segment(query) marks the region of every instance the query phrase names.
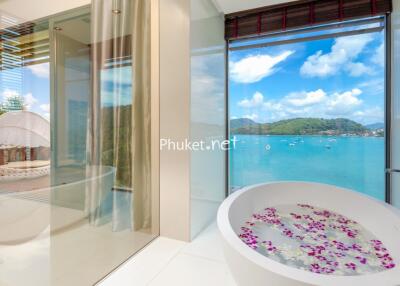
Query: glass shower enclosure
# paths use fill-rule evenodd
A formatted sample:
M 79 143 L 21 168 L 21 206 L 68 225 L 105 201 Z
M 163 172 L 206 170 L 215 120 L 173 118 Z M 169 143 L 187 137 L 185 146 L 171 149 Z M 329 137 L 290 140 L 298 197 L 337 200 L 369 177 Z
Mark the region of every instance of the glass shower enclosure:
M 149 93 L 143 92 L 143 82 L 135 73 L 146 75 L 146 53 L 133 52 L 132 45 L 138 45 L 132 35 L 136 28 L 134 21 L 135 1 L 97 1 L 97 5 L 78 9 L 33 22 L 2 14 L 0 42 L 0 91 L 2 95 L 0 111 L 0 285 L 93 285 L 159 235 L 158 218 L 154 209 L 158 207 L 156 189 L 151 183 L 151 140 L 141 139 L 150 137 L 150 118 L 143 103 L 150 100 Z

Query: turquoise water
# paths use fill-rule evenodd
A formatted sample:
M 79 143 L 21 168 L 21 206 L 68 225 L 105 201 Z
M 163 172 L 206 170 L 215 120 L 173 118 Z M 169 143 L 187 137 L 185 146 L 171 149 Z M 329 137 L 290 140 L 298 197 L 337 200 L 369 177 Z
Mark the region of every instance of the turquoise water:
M 380 137 L 340 137 L 318 136 L 275 136 L 253 135 L 236 135 L 237 142 L 235 148 L 230 151 L 230 182 L 231 188 L 242 187 L 248 185 L 266 182 L 294 180 L 301 181 L 321 182 L 351 189 L 374 197 L 381 200 L 385 199 L 384 154 L 384 139 Z

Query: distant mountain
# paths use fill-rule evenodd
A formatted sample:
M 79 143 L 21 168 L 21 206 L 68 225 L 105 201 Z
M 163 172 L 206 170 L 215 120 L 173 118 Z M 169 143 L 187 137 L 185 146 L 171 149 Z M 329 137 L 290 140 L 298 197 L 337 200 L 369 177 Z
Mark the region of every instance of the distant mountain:
M 352 120 L 341 118 L 333 119 L 311 118 L 296 118 L 294 119 L 283 120 L 272 123 L 264 123 L 262 124 L 252 121 L 252 123 L 241 127 L 233 128 L 231 123 L 231 132 L 234 134 L 249 134 L 272 135 L 340 135 L 345 134 L 368 135 L 369 130 L 362 125 Z
M 384 123 L 378 122 L 376 123 L 370 124 L 363 126 L 366 128 L 370 130 L 372 130 L 383 129 L 384 127 Z
M 247 118 L 240 118 L 238 119 L 231 119 L 230 122 L 230 128 L 233 129 L 241 128 L 258 125 L 260 124 L 252 120 Z

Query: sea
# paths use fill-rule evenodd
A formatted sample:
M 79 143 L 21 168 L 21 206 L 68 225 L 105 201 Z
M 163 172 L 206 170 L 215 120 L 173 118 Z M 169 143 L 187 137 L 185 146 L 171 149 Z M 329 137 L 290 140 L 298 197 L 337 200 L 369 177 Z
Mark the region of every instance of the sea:
M 278 181 L 304 181 L 325 183 L 342 187 L 366 194 L 380 200 L 385 200 L 385 142 L 383 137 L 331 136 L 289 136 L 255 135 L 235 135 L 236 143 L 231 145 L 230 158 L 230 187 L 232 191 L 248 185 Z

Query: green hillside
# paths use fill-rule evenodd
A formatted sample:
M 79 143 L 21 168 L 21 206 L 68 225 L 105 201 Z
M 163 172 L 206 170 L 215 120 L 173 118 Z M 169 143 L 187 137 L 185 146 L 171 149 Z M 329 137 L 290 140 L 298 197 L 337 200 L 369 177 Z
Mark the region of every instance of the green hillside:
M 236 119 L 231 119 L 230 122 L 230 127 L 231 129 L 235 129 L 245 127 L 259 125 L 259 124 L 252 120 L 247 118 L 238 118 Z
M 102 152 L 101 156 L 102 164 L 108 166 L 112 166 L 117 168 L 115 185 L 118 187 L 132 187 L 131 162 L 132 155 L 130 146 L 132 142 L 131 138 L 132 134 L 131 122 L 132 112 L 131 105 L 124 106 L 120 106 L 118 110 L 113 107 L 103 107 L 101 111 L 102 113 L 102 130 L 103 134 L 102 139 Z M 121 122 L 119 126 L 114 126 L 115 122 L 115 112 L 118 111 Z M 118 141 L 120 143 L 116 146 L 113 145 Z
M 368 133 L 368 129 L 356 122 L 348 119 L 341 118 L 333 119 L 311 118 L 296 118 L 294 119 L 283 120 L 272 123 L 266 123 L 262 124 L 258 123 L 231 129 L 231 133 L 236 134 L 249 134 L 272 135 L 324 135 L 322 134 L 331 135 L 350 134 L 363 135 Z

